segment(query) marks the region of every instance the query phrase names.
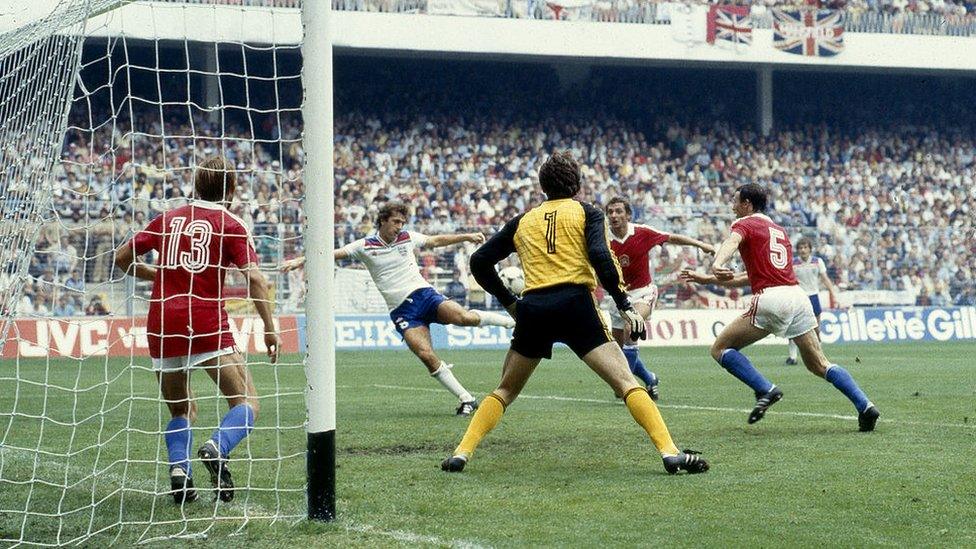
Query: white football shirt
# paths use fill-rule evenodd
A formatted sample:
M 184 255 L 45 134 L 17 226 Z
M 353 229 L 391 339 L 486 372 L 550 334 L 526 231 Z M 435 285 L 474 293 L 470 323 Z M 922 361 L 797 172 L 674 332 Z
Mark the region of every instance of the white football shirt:
M 797 280 L 801 288 L 809 295 L 814 295 L 819 294 L 820 288 L 820 273 L 826 274 L 826 269 L 824 261 L 820 257 L 811 255 L 808 261 L 804 261 L 798 256 L 794 256 L 794 269 Z
M 350 257 L 365 264 L 373 280 L 391 311 L 400 305 L 415 290 L 432 286 L 422 277 L 414 252 L 416 248 L 424 245 L 428 237 L 420 233 L 409 231 L 401 231 L 391 244 L 386 243 L 376 234 L 353 242 L 343 247 Z

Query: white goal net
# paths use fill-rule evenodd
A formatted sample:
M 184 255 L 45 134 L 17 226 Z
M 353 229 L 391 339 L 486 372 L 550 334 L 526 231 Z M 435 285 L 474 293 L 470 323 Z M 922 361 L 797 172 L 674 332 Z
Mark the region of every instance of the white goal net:
M 297 1 L 225 2 L 120 2 L 116 0 L 51 0 L 31 2 L 0 1 L 0 265 L 0 528 L 0 544 L 47 545 L 113 543 L 128 545 L 174 536 L 220 536 L 238 532 L 251 523 L 288 523 L 305 515 L 305 382 L 300 357 L 295 278 L 279 274 L 277 265 L 300 252 L 302 184 L 301 118 L 301 16 Z M 235 168 L 239 187 L 230 210 L 249 227 L 262 270 L 269 281 L 282 344 L 279 362 L 271 365 L 265 353 L 262 325 L 249 301 L 244 278 L 229 275 L 224 289 L 237 348 L 247 355 L 261 406 L 253 431 L 229 456 L 237 493 L 230 503 L 215 500 L 206 471 L 196 459 L 196 448 L 209 438 L 227 411 L 227 403 L 203 371 L 191 377 L 197 413 L 190 456 L 200 500 L 176 506 L 170 496 L 169 460 L 164 436 L 170 416 L 148 357 L 146 318 L 151 284 L 125 276 L 113 264 L 114 250 L 159 213 L 186 203 L 192 193 L 195 166 L 210 156 L 223 156 Z

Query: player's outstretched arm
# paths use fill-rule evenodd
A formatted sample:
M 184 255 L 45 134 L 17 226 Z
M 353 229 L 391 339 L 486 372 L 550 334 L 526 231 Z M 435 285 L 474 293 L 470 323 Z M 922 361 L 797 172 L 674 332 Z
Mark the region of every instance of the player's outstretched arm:
M 154 281 L 156 277 L 157 268 L 146 264 L 136 262 L 135 259 L 134 242 L 130 240 L 118 247 L 115 251 L 115 265 L 127 275 L 136 277 L 143 280 Z
M 288 272 L 296 270 L 304 267 L 306 260 L 304 256 L 300 256 L 286 261 L 278 268 L 282 272 Z
M 685 235 L 675 234 L 671 234 L 668 239 L 668 243 L 677 245 L 697 247 L 707 254 L 715 254 L 715 247 L 712 245 L 691 237 Z
M 711 269 L 712 273 L 720 280 L 729 280 L 733 278 L 735 274 L 733 270 L 726 267 L 726 263 L 729 261 L 741 242 L 743 237 L 737 232 L 733 231 L 725 241 L 720 246 L 716 253 Z
M 279 269 L 282 272 L 288 272 L 303 268 L 306 262 L 306 256 L 299 256 L 283 263 Z M 343 248 L 334 250 L 334 261 L 346 260 L 349 256 L 349 252 Z
M 454 235 L 436 235 L 428 237 L 424 245 L 425 248 L 434 248 L 448 246 L 466 242 L 470 242 L 476 244 L 481 244 L 485 242 L 485 235 L 479 232 L 473 233 L 466 233 Z
M 708 284 L 726 287 L 744 287 L 749 285 L 747 273 L 743 272 L 735 273 L 732 278 L 724 280 L 720 280 L 716 275 L 701 273 L 688 269 L 684 269 L 679 275 L 679 279 L 685 282 L 700 284 Z
M 249 263 L 244 268 L 248 283 L 249 295 L 263 322 L 265 335 L 264 339 L 270 361 L 275 364 L 278 354 L 278 338 L 273 321 L 272 308 L 269 298 L 268 285 L 266 279 L 255 263 Z

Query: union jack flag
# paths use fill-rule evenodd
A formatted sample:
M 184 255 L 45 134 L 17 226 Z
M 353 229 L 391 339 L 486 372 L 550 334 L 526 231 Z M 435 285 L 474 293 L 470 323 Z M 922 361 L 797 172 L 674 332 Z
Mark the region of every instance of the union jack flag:
M 706 40 L 708 44 L 715 44 L 716 40 L 724 40 L 736 45 L 752 45 L 752 30 L 749 6 L 713 5 L 709 7 L 707 19 L 707 31 Z
M 788 53 L 809 56 L 833 56 L 843 51 L 844 14 L 843 10 L 825 10 L 807 9 L 792 11 L 773 9 L 774 22 L 773 27 L 774 32 L 773 43 L 774 47 Z

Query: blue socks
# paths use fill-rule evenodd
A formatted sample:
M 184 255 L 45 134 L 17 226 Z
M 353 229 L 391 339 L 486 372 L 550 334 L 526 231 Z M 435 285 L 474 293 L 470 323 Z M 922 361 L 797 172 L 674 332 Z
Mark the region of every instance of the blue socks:
M 751 363 L 746 357 L 737 350 L 733 349 L 726 349 L 722 352 L 719 364 L 738 379 L 749 386 L 758 396 L 766 393 L 772 389 L 774 385 L 761 374 Z
M 655 375 L 646 368 L 640 358 L 638 347 L 629 345 L 622 348 L 624 354 L 627 359 L 631 372 L 644 382 L 645 386 L 652 386 L 657 384 L 657 379 Z
M 229 410 L 222 420 L 218 429 L 214 431 L 211 439 L 215 441 L 219 447 L 221 456 L 227 457 L 230 453 L 251 431 L 254 425 L 254 413 L 251 407 L 247 404 L 240 404 Z
M 858 413 L 862 413 L 870 406 L 870 402 L 864 393 L 846 370 L 837 364 L 832 364 L 827 369 L 824 377 L 848 398 L 855 406 Z
M 182 468 L 188 477 L 191 476 L 191 466 L 188 458 L 189 450 L 192 445 L 192 434 L 189 421 L 187 417 L 174 417 L 169 421 L 164 436 L 167 448 L 170 465 L 176 465 Z

